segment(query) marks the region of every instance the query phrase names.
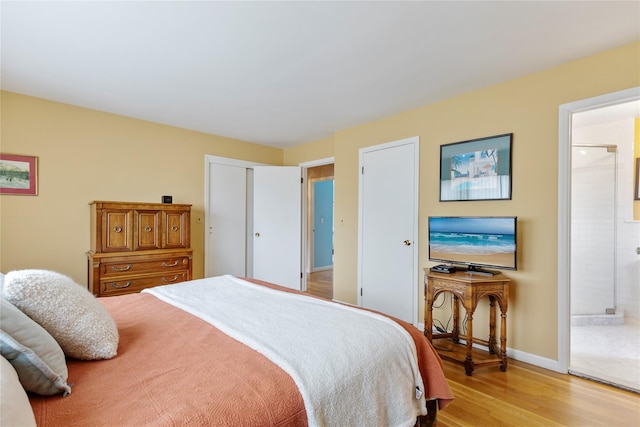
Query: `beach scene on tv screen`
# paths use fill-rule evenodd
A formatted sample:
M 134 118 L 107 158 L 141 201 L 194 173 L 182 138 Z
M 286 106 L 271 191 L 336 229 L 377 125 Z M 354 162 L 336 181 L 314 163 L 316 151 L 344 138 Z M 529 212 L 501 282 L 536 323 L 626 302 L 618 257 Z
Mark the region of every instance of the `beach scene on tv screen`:
M 511 268 L 515 268 L 516 245 L 514 231 L 514 218 L 431 218 L 429 227 L 430 251 L 430 258 L 453 262 Z

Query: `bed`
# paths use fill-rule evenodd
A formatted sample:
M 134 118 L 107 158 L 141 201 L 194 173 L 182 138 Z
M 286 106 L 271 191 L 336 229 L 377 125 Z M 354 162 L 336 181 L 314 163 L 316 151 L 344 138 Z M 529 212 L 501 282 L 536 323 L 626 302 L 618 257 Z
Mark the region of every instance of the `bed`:
M 442 370 L 442 361 L 420 330 L 409 324 L 368 310 L 315 297 L 268 283 L 230 276 L 221 276 L 148 289 L 141 293 L 97 299 L 118 326 L 117 356 L 102 360 L 82 360 L 66 357 L 70 395 L 43 396 L 29 392 L 29 401 L 38 426 L 150 426 L 154 425 L 261 426 L 352 425 L 407 426 L 433 424 L 436 408 L 443 409 L 453 398 Z

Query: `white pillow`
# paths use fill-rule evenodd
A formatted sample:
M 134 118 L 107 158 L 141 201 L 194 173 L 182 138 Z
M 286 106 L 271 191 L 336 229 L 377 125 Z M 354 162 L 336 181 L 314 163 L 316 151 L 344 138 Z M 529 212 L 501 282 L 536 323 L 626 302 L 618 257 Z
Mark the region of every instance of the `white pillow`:
M 5 426 L 16 426 L 27 427 L 36 426 L 35 418 L 26 393 L 19 381 L 17 373 L 9 362 L 4 357 L 0 357 L 0 425 Z
M 26 390 L 43 395 L 62 394 L 67 395 L 72 391 L 66 382 L 68 375 L 65 356 L 61 348 L 51 335 L 39 325 L 3 298 L 0 298 L 0 352 L 11 364 L 17 373 L 21 384 Z
M 119 338 L 116 325 L 105 307 L 83 287 L 75 283 L 71 278 L 56 272 L 44 270 L 19 270 L 6 273 L 3 293 L 6 298 L 23 312 L 43 327 L 53 336 L 67 356 L 85 360 L 108 359 L 116 356 Z

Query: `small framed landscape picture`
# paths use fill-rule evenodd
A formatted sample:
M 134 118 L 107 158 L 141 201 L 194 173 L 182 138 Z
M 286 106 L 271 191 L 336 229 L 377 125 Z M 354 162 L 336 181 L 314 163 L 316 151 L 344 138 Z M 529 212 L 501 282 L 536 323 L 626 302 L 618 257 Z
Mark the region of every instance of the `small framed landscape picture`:
M 37 195 L 37 157 L 33 156 L 16 155 L 8 154 L 0 154 L 0 194 L 23 195 Z
M 454 143 L 441 145 L 440 160 L 440 201 L 498 200 L 511 200 L 511 150 L 513 133 L 505 134 Z

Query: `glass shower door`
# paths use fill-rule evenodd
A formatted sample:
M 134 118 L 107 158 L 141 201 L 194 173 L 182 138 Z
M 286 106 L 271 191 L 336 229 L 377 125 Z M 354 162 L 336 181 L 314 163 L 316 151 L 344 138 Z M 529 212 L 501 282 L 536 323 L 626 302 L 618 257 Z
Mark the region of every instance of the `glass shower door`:
M 583 145 L 572 147 L 571 261 L 571 315 L 598 315 L 615 313 L 616 263 L 616 151 L 615 146 L 594 146 Z

